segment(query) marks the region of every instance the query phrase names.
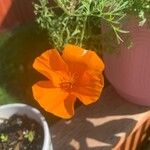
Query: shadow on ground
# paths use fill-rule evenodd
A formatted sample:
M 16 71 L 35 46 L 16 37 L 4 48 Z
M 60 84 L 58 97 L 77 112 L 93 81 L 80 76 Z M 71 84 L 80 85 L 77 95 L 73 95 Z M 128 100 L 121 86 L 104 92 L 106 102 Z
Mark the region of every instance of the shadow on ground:
M 123 139 L 128 136 L 135 127 L 136 123 L 137 123 L 138 119 L 137 115 L 142 114 L 150 109 L 148 107 L 140 106 L 128 102 L 120 97 L 111 86 L 107 86 L 104 90 L 102 95 L 99 101 L 94 104 L 87 106 L 81 106 L 76 112 L 75 116 L 71 120 L 67 121 L 61 121 L 51 128 L 52 139 L 55 150 L 63 149 L 66 150 L 76 150 L 74 149 L 83 150 L 112 150 L 121 138 L 122 137 Z
M 32 23 L 32 24 L 24 26 L 14 30 L 11 32 L 4 33 L 0 35 L 0 104 L 10 103 L 15 102 L 21 102 L 29 104 L 33 106 L 37 106 L 40 110 L 41 108 L 33 99 L 31 87 L 36 81 L 40 80 L 45 77 L 42 76 L 32 68 L 32 64 L 35 58 L 36 57 L 40 55 L 41 53 L 50 48 L 47 36 L 45 32 L 40 30 L 36 24 Z M 53 118 L 50 114 L 48 114 L 42 110 L 41 111 L 47 115 L 45 116 L 49 116 Z

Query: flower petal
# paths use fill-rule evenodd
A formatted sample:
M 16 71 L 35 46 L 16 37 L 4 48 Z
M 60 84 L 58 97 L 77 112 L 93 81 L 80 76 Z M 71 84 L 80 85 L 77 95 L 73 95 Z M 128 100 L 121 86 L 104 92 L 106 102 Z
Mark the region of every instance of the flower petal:
M 74 88 L 73 94 L 77 97 L 78 97 L 80 101 L 86 105 L 90 104 L 97 101 L 99 98 L 101 94 L 102 90 L 104 86 L 104 79 L 102 74 L 99 76 L 92 74 L 88 72 L 86 72 L 82 77 L 78 82 L 78 86 L 75 90 Z
M 62 56 L 64 60 L 68 63 L 68 61 L 71 65 L 71 63 L 75 64 L 79 63 L 78 68 L 82 67 L 82 71 L 84 65 L 84 69 L 96 71 L 100 73 L 104 70 L 104 64 L 103 62 L 100 58 L 94 51 L 88 50 L 83 49 L 77 46 L 72 45 L 68 44 L 69 45 L 66 45 L 63 52 L 63 56 Z
M 40 56 L 36 58 L 33 64 L 33 67 L 38 71 L 48 78 L 49 79 L 53 81 L 53 82 L 58 84 L 60 81 L 60 72 L 66 72 L 68 69 L 67 65 L 63 60 L 59 54 L 59 52 L 57 50 L 53 49 L 51 50 L 49 50 L 45 52 Z
M 86 55 L 85 55 L 83 60 L 84 62 L 85 63 L 86 63 L 89 69 L 94 70 L 100 73 L 104 70 L 104 64 L 100 57 L 93 51 L 88 51 Z
M 49 81 L 41 81 L 33 85 L 32 89 L 33 91 L 33 95 L 34 97 L 43 108 L 48 112 L 52 113 L 57 116 L 67 119 L 72 117 L 74 114 L 74 104 L 76 100 L 75 97 L 64 91 L 59 88 L 54 88 Z

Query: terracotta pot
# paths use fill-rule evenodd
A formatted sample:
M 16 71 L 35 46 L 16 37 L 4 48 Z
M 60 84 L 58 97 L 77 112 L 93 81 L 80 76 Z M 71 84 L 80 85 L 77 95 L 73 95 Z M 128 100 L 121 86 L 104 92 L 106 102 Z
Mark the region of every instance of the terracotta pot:
M 52 146 L 50 133 L 48 125 L 45 119 L 40 112 L 36 109 L 30 106 L 23 104 L 6 104 L 8 105 L 4 105 L 0 106 L 0 118 L 7 118 L 7 119 L 14 114 L 24 115 L 24 114 L 28 116 L 30 118 L 34 119 L 38 122 L 40 123 L 43 128 L 44 134 L 44 138 L 43 142 L 44 141 L 42 150 L 53 150 Z
M 120 46 L 120 50 L 118 54 L 112 54 L 104 53 L 103 56 L 106 67 L 105 74 L 107 78 L 114 87 L 120 96 L 124 97 L 126 100 L 139 104 L 143 105 L 150 106 L 150 28 L 147 23 L 142 27 L 138 26 L 138 21 L 134 18 L 130 18 L 126 24 L 125 22 L 125 25 L 126 29 L 130 31 L 130 34 L 133 44 L 132 48 L 129 49 L 123 46 Z

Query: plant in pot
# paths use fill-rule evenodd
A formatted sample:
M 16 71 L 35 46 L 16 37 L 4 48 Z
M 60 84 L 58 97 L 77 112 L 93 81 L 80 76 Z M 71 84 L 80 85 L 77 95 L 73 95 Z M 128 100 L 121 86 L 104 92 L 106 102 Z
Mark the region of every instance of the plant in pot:
M 101 83 L 101 88 L 97 89 L 98 91 L 102 91 L 104 80 L 103 82 L 102 72 L 104 69 L 104 63 L 97 57 L 96 52 L 100 56 L 103 49 L 109 50 L 113 50 L 117 53 L 111 54 L 104 52 L 104 61 L 106 65 L 106 76 L 120 95 L 133 102 L 148 105 L 150 104 L 149 98 L 150 94 L 149 90 L 150 82 L 149 78 L 150 70 L 146 68 L 149 63 L 148 55 L 149 53 L 149 29 L 147 28 L 148 20 L 146 17 L 149 10 L 149 0 L 142 1 L 136 0 L 96 0 L 98 1 L 90 0 L 84 0 L 80 1 L 76 0 L 56 0 L 52 1 L 44 0 L 40 0 L 35 5 L 35 13 L 37 17 L 37 21 L 41 28 L 47 31 L 50 40 L 50 44 L 59 51 L 59 53 L 54 50 L 48 51 L 36 59 L 33 66 L 37 70 L 47 77 L 52 83 L 48 83 L 48 81 L 40 82 L 33 86 L 33 93 L 34 97 L 45 110 L 63 118 L 70 118 L 74 113 L 73 106 L 76 100 L 75 97 L 79 98 L 86 105 L 96 101 L 96 99 L 101 95 L 95 93 L 95 96 L 90 93 L 94 93 L 96 85 L 92 84 L 85 85 L 85 83 L 90 83 L 91 79 L 84 76 L 84 67 L 88 66 L 87 70 L 91 70 L 100 73 L 99 83 Z M 67 72 L 64 68 L 69 68 L 72 75 L 66 76 Z M 60 87 L 67 92 L 66 95 L 56 88 Z M 58 99 L 58 101 L 52 102 L 49 99 Z M 127 43 L 131 38 L 133 45 Z M 96 53 L 90 51 L 86 51 L 92 48 Z M 83 82 L 80 84 L 79 78 L 81 78 Z M 126 33 L 122 38 L 121 33 Z M 126 36 L 130 31 L 130 36 Z M 131 47 L 130 51 L 126 47 Z M 56 93 L 62 94 L 60 97 Z M 140 22 L 136 21 L 138 17 Z M 75 80 L 77 80 L 78 86 L 76 84 Z M 77 92 L 75 86 L 79 89 Z M 67 63 L 67 67 L 63 64 Z M 55 90 L 51 89 L 55 86 Z M 70 99 L 70 103 L 68 103 L 68 99 Z M 120 49 L 119 52 L 115 50 Z
M 47 32 L 50 40 L 50 44 L 59 51 L 62 55 L 63 61 L 57 58 L 54 59 L 58 53 L 54 55 L 50 55 L 54 58 L 50 58 L 48 52 L 37 58 L 34 64 L 34 68 L 36 69 L 48 78 L 48 79 L 52 80 L 56 77 L 51 77 L 50 73 L 47 69 L 54 71 L 60 71 L 60 68 L 49 66 L 48 67 L 48 63 L 51 63 L 56 66 L 62 66 L 62 62 L 64 61 L 73 66 L 74 69 L 79 68 L 79 70 L 84 70 L 81 67 L 83 62 L 85 66 L 92 66 L 94 71 L 96 70 L 102 73 L 104 66 L 102 62 L 98 61 L 97 56 L 93 53 L 95 56 L 93 57 L 91 52 L 92 51 L 84 51 L 87 49 L 93 49 L 100 57 L 103 47 L 107 46 L 109 50 L 112 49 L 116 50 L 119 42 L 123 41 L 121 37 L 121 33 L 128 33 L 128 30 L 123 30 L 123 24 L 125 16 L 133 11 L 138 14 L 139 18 L 143 20 L 139 23 L 142 25 L 146 22 L 145 15 L 145 9 L 148 10 L 148 5 L 149 1 L 142 2 L 144 1 L 140 1 L 118 0 L 96 0 L 98 1 L 90 0 L 81 0 L 83 1 L 75 0 L 56 0 L 52 1 L 44 0 L 39 0 L 37 4 L 35 4 L 35 13 L 37 17 L 37 21 L 41 28 L 48 31 Z M 123 89 L 127 92 L 132 92 L 134 87 L 136 88 L 134 80 L 132 81 L 133 85 L 131 87 L 131 77 L 134 74 L 138 75 L 138 73 L 130 73 L 137 67 L 130 65 L 133 68 L 125 72 L 125 67 L 120 65 L 122 64 L 128 67 L 125 58 L 121 59 L 115 57 L 121 57 L 107 54 L 104 54 L 104 61 L 106 64 L 106 76 L 121 95 L 125 97 L 119 90 Z M 57 111 L 61 110 L 60 112 L 56 112 L 56 107 L 60 101 L 57 102 L 57 104 L 48 102 L 51 96 L 45 93 L 51 83 L 42 82 L 37 85 L 33 86 L 33 93 L 35 98 L 41 105 L 44 109 L 56 115 L 60 116 L 64 118 L 70 118 L 74 113 L 73 107 L 75 100 L 74 96 L 72 99 L 72 103 L 68 104 L 65 103 L 67 100 L 61 104 L 62 108 L 57 108 Z M 77 92 L 71 92 L 85 104 L 89 104 L 95 101 L 99 95 L 96 97 L 94 97 L 94 101 L 91 101 L 92 97 L 89 93 L 94 89 L 95 85 L 90 84 L 91 91 L 82 90 Z M 64 88 L 73 87 L 69 80 L 60 85 Z M 110 31 L 103 29 L 104 23 L 108 26 Z M 103 87 L 104 82 L 101 76 L 101 87 Z M 53 99 L 58 98 L 55 93 L 50 95 L 56 95 L 51 98 Z M 73 108 L 68 110 L 64 109 L 64 106 L 70 108 Z M 130 55 L 133 51 L 126 50 Z M 149 95 L 148 89 L 150 88 L 146 88 L 145 91 Z M 91 83 L 87 80 L 83 80 L 85 85 L 86 82 Z M 65 79 L 59 79 L 59 76 L 57 79 L 62 81 Z M 76 61 L 79 65 L 74 65 Z M 139 82 L 138 78 L 136 78 L 136 82 Z M 123 63 L 116 62 L 120 60 Z M 74 74 L 79 71 L 75 70 Z M 124 88 L 125 85 L 128 85 L 128 87 Z M 120 53 L 124 53 L 123 49 Z M 84 60 L 81 61 L 83 55 Z M 46 90 L 42 91 L 43 87 Z M 58 94 L 62 92 L 57 91 Z M 76 76 L 80 77 L 81 74 Z M 146 74 L 149 74 L 148 70 Z M 50 89 L 48 93 L 51 93 Z M 46 94 L 46 97 L 42 96 Z M 130 100 L 134 100 L 131 97 Z M 66 45 L 67 44 L 73 44 L 71 45 Z M 62 53 L 62 48 L 64 50 Z M 87 55 L 89 57 L 84 57 Z M 54 64 L 57 62 L 59 64 Z M 101 88 L 99 91 L 103 90 Z M 87 54 L 90 52 L 91 54 Z M 118 66 L 122 66 L 119 68 Z M 52 75 L 56 75 L 55 73 Z M 127 79 L 129 83 L 126 81 Z M 56 84 L 52 82 L 54 85 Z M 117 41 L 118 43 L 114 42 Z M 81 64 L 80 66 L 79 61 Z
M 36 20 L 42 29 L 47 31 L 50 40 L 50 44 L 54 49 L 49 50 L 45 52 L 40 56 L 36 58 L 33 64 L 34 68 L 45 76 L 46 76 L 47 80 L 38 82 L 32 86 L 33 91 L 33 95 L 36 101 L 47 111 L 55 115 L 66 119 L 71 118 L 74 114 L 74 104 L 78 98 L 83 104 L 87 105 L 92 103 L 98 100 L 101 94 L 104 84 L 103 74 L 104 66 L 103 62 L 100 58 L 101 52 L 101 43 L 102 39 L 101 28 L 101 23 L 104 19 L 113 29 L 117 36 L 120 32 L 124 32 L 123 30 L 119 30 L 118 26 L 116 22 L 120 22 L 124 13 L 123 11 L 127 3 L 122 0 L 114 1 L 116 0 L 102 0 L 104 1 L 84 0 L 81 1 L 77 0 L 56 0 L 52 1 L 44 0 L 39 0 L 35 5 L 34 3 L 35 10 Z
M 129 31 L 128 38 L 124 39 L 124 43 L 119 44 L 117 53 L 103 53 L 103 56 L 106 67 L 105 72 L 107 78 L 114 87 L 119 94 L 126 99 L 137 104 L 146 105 L 146 106 L 150 106 L 150 78 L 149 80 L 150 71 L 149 67 L 150 63 L 149 57 L 150 55 L 150 30 L 149 21 L 150 15 L 149 17 L 150 9 L 150 1 L 148 0 L 125 0 L 123 1 L 128 2 L 128 4 L 124 10 L 126 16 L 120 24 L 124 30 Z M 131 45 L 128 45 L 127 39 L 131 39 L 130 40 Z
M 47 123 L 45 119 L 42 115 L 37 109 L 33 108 L 32 107 L 25 104 L 21 104 L 17 103 L 18 104 L 9 104 L 0 106 L 0 149 L 2 150 L 6 150 L 10 149 L 15 150 L 52 150 L 52 146 L 50 136 L 49 128 Z

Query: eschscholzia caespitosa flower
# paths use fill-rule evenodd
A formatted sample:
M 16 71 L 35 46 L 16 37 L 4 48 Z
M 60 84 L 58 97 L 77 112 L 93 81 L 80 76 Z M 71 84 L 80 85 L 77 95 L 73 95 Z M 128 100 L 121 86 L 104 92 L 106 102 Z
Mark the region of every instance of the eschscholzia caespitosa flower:
M 99 98 L 104 85 L 104 81 L 102 73 L 104 69 L 104 65 L 101 59 L 98 57 L 94 51 L 82 49 L 80 47 L 69 44 L 65 46 L 61 56 L 56 49 L 52 49 L 45 52 L 40 56 L 36 58 L 33 64 L 33 67 L 47 78 L 47 81 L 40 81 L 33 85 L 32 89 L 33 91 L 33 95 L 35 99 L 46 111 L 51 113 L 62 118 L 67 119 L 71 118 L 74 114 L 74 104 L 77 97 L 83 104 L 87 105 L 97 101 Z

